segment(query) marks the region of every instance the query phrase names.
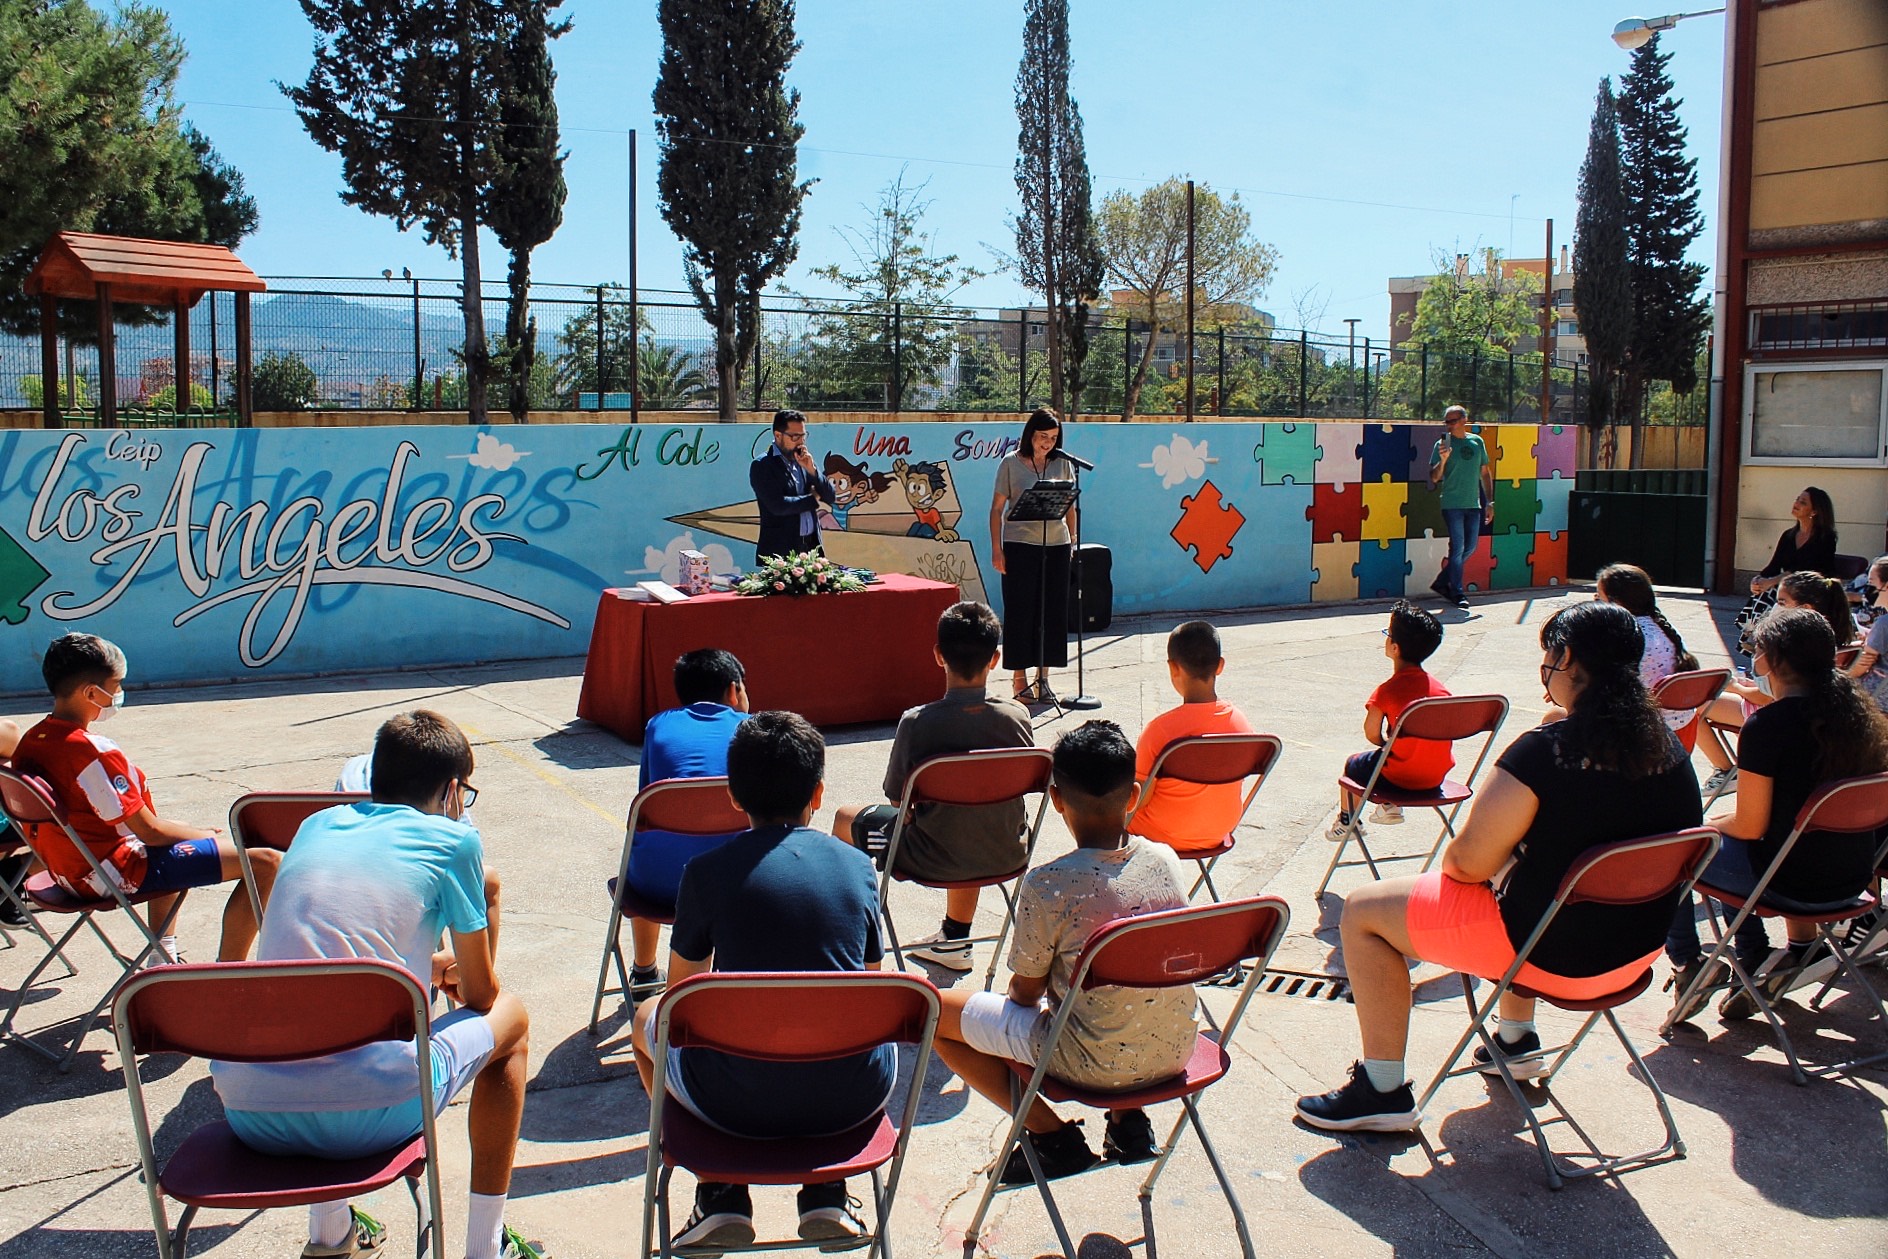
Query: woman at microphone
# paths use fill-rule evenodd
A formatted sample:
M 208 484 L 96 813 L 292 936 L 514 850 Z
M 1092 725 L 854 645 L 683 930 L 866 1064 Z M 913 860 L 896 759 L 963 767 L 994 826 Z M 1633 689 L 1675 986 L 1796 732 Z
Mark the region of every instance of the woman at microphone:
M 1012 672 L 1014 697 L 1023 702 L 1054 700 L 1047 669 L 1067 666 L 1067 599 L 1075 506 L 1062 519 L 1048 521 L 1012 521 L 1008 517 L 1017 500 L 1040 480 L 1071 480 L 1074 470 L 1062 451 L 1062 430 L 1054 410 L 1041 406 L 1025 422 L 1018 450 L 1001 461 L 996 476 L 990 515 L 993 561 L 1002 579 L 1003 623 L 1002 662 Z M 1032 667 L 1036 671 L 1033 687 L 1026 676 Z

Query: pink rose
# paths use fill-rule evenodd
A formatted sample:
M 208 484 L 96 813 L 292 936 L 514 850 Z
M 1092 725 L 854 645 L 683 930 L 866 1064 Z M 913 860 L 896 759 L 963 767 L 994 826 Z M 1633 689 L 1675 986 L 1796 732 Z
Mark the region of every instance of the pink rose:
M 786 588 L 784 582 L 778 581 L 773 583 L 773 588 L 777 591 L 784 591 Z
M 801 577 L 805 576 L 805 568 L 797 566 L 792 569 L 793 576 L 797 577 Z

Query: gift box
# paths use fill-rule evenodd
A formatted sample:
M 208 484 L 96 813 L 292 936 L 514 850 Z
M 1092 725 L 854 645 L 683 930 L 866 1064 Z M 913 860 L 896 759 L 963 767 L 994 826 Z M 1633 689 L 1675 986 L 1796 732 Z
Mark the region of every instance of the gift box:
M 676 586 L 690 596 L 705 594 L 711 590 L 712 574 L 708 557 L 699 550 L 684 550 L 679 553 L 680 567 Z

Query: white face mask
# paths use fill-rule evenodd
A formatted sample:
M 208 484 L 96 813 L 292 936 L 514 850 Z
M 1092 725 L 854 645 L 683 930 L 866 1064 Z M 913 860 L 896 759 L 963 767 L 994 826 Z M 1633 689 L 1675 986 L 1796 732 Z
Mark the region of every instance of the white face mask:
M 101 723 L 109 720 L 124 709 L 127 696 L 121 685 L 121 689 L 113 699 L 113 704 L 102 706 L 94 719 L 94 723 Z M 102 692 L 103 688 L 97 688 Z

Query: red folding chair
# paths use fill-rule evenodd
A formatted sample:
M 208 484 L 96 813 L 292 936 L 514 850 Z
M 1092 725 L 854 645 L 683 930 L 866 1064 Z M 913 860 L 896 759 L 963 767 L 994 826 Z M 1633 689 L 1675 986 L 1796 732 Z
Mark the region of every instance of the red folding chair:
M 887 941 L 896 964 L 901 970 L 905 964 L 892 915 L 890 891 L 893 879 L 941 890 L 996 887 L 1004 899 L 1004 915 L 997 935 L 967 937 L 965 944 L 994 943 L 983 987 L 992 987 L 1002 947 L 1013 922 L 1015 890 L 1028 867 L 1048 806 L 1047 790 L 1053 767 L 1053 754 L 1048 748 L 1024 747 L 980 750 L 934 757 L 922 762 L 908 777 L 887 849 L 879 891 Z M 1013 870 L 978 878 L 943 881 L 921 879 L 899 872 L 896 862 L 907 829 L 920 805 L 986 806 L 1019 799 L 1035 792 L 1041 798 L 1027 832 L 1022 863 Z
M 1614 1011 L 1648 989 L 1653 975 L 1650 964 L 1639 976 L 1612 993 L 1590 999 L 1559 998 L 1521 984 L 1516 978 L 1557 916 L 1566 906 L 1583 903 L 1625 907 L 1672 901 L 1674 894 L 1685 895 L 1716 853 L 1720 838 L 1713 828 L 1701 827 L 1663 835 L 1600 845 L 1588 851 L 1567 871 L 1548 909 L 1483 1002 L 1475 1001 L 1475 976 L 1461 975 L 1471 1020 L 1416 1105 L 1420 1113 L 1448 1078 L 1487 1071 L 1480 1062 L 1456 1067 L 1471 1039 L 1478 1039 L 1530 1127 L 1551 1188 L 1558 1189 L 1569 1179 L 1619 1171 L 1685 1155 L 1685 1149 L 1664 1093 L 1622 1027 Z M 1665 1139 L 1659 1146 L 1634 1154 L 1604 1153 L 1553 1092 L 1551 1083 L 1602 1015 L 1628 1056 L 1639 1078 L 1652 1095 L 1664 1125 Z M 1487 1021 L 1509 991 L 1585 1016 L 1576 1033 L 1564 1043 L 1510 1059 L 1498 1051 Z M 1553 1063 L 1537 1082 L 1556 1114 L 1543 1122 L 1519 1086 L 1513 1067 L 1520 1063 L 1540 1063 L 1550 1057 Z M 1556 1154 L 1543 1129 L 1559 1122 L 1571 1128 L 1586 1148 L 1569 1154 Z M 1644 943 L 1644 953 L 1653 953 L 1663 943 L 1666 917 Z
M 251 847 L 264 847 L 286 853 L 302 823 L 314 814 L 329 808 L 370 799 L 367 793 L 321 792 L 258 792 L 244 795 L 233 804 L 229 813 L 228 832 L 237 850 L 244 883 L 259 930 L 264 913 L 249 854 Z
M 594 1035 L 599 1024 L 601 1004 L 606 995 L 622 995 L 628 1004 L 662 990 L 660 985 L 633 986 L 620 943 L 621 922 L 626 915 L 672 926 L 676 907 L 640 895 L 628 882 L 632 848 L 639 831 L 657 830 L 686 836 L 698 841 L 697 853 L 710 850 L 750 829 L 747 816 L 731 802 L 725 777 L 663 780 L 640 790 L 631 803 L 617 876 L 605 884 L 612 904 L 588 1029 Z M 611 961 L 615 961 L 620 987 L 607 988 Z
M 1038 1095 L 1051 1102 L 1079 1104 L 1100 1109 L 1140 1108 L 1179 1099 L 1183 1109 L 1138 1190 L 1148 1256 L 1156 1255 L 1152 1195 L 1186 1125 L 1191 1124 L 1231 1210 L 1245 1259 L 1254 1259 L 1254 1247 L 1237 1193 L 1204 1127 L 1198 1108 L 1198 1094 L 1228 1073 L 1232 1060 L 1227 1048 L 1288 925 L 1291 912 L 1283 899 L 1256 897 L 1113 920 L 1097 928 L 1085 943 L 1070 979 L 1070 994 L 1106 986 L 1147 989 L 1184 986 L 1253 961 L 1237 1001 L 1215 1040 L 1198 1034 L 1192 1058 L 1180 1075 L 1127 1090 L 1102 1091 L 1066 1083 L 1047 1074 L 1056 1044 L 1063 1035 L 1077 1002 L 1067 998 L 1058 1006 L 1036 1067 L 1012 1061 L 1012 1119 L 964 1239 L 964 1259 L 975 1256 L 984 1219 L 999 1188 L 1001 1174 L 1009 1149 L 1021 1148 L 1067 1259 L 1076 1259 L 1076 1249 L 1032 1144 L 1023 1138 L 1024 1119 Z
M 1180 857 L 1197 862 L 1201 872 L 1188 893 L 1189 902 L 1203 885 L 1214 902 L 1221 898 L 1210 876 L 1217 861 L 1235 847 L 1236 832 L 1282 751 L 1282 741 L 1275 735 L 1256 733 L 1226 733 L 1183 737 L 1167 744 L 1155 759 L 1135 813 L 1144 807 L 1161 779 L 1202 786 L 1238 784 L 1252 778 L 1233 823 L 1223 836 L 1211 836 L 1211 845 L 1175 851 Z
M 41 780 L 9 768 L 0 768 L 0 805 L 43 865 L 45 844 L 68 844 L 81 855 L 109 895 L 92 899 L 68 893 L 45 871 L 27 876 L 22 889 L 26 899 L 43 913 L 70 916 L 70 924 L 20 983 L 0 1025 L 0 1039 L 9 1039 L 57 1063 L 61 1071 L 69 1070 L 83 1041 L 111 1001 L 110 984 L 87 1012 L 76 1020 L 69 1045 L 62 1051 L 41 1042 L 40 1035 L 16 1032 L 13 1025 L 34 984 L 56 957 L 75 973 L 63 950 L 81 930 L 89 928 L 121 968 L 113 980 L 136 971 L 153 955 L 162 955 L 160 942 L 183 905 L 184 893 L 180 892 L 169 916 L 154 929 L 133 908 L 166 893 L 125 894 L 73 829 L 49 787 Z M 120 949 L 99 921 L 120 910 L 138 932 L 142 942 L 131 954 Z
M 77 970 L 68 957 L 58 950 L 52 937 L 33 915 L 24 888 L 30 873 L 30 860 L 22 863 L 17 876 L 0 878 L 0 899 L 10 906 L 25 920 L 22 926 L 10 928 L 6 923 L 0 921 L 0 938 L 8 949 L 18 945 L 11 931 L 21 930 L 38 938 L 46 950 L 57 956 L 65 971 L 61 979 L 76 976 Z M 0 856 L 0 862 L 23 856 L 30 858 L 32 854 L 18 826 L 4 825 L 4 810 L 0 809 Z
M 1672 673 L 1660 681 L 1651 692 L 1653 703 L 1664 712 L 1691 713 L 1689 720 L 1674 731 L 1688 755 L 1695 750 L 1704 712 L 1719 696 L 1730 681 L 1731 671 L 1727 668 L 1713 668 Z
M 1766 976 L 1753 976 L 1738 959 L 1732 944 L 1737 930 L 1752 913 L 1761 918 L 1785 917 L 1814 924 L 1820 945 L 1837 964 L 1837 974 L 1846 974 L 1856 994 L 1872 1007 L 1872 1013 L 1888 1029 L 1888 1008 L 1856 964 L 1855 954 L 1832 928 L 1863 918 L 1877 908 L 1877 898 L 1866 887 L 1842 901 L 1818 904 L 1796 902 L 1768 891 L 1775 876 L 1807 833 L 1878 833 L 1888 825 L 1888 772 L 1832 782 L 1812 793 L 1797 814 L 1793 828 L 1747 896 L 1700 881 L 1696 890 L 1707 899 L 1708 918 L 1717 936 L 1696 977 L 1674 1004 L 1674 1010 L 1692 1008 L 1709 989 L 1736 984 L 1747 992 L 1764 1015 L 1788 1061 L 1794 1083 L 1805 1085 L 1809 1077 L 1848 1073 L 1860 1067 L 1888 1059 L 1888 1052 L 1862 1056 L 1829 1066 L 1805 1069 L 1774 1003 L 1785 993 L 1771 990 Z M 1676 1025 L 1668 1014 L 1660 1034 L 1670 1037 Z M 1723 963 L 1728 965 L 1730 980 L 1712 983 L 1712 976 L 1725 973 Z M 1737 911 L 1726 923 L 1720 905 Z
M 421 1099 L 434 1096 L 426 989 L 403 968 L 385 961 L 314 959 L 280 962 L 243 962 L 170 966 L 144 971 L 120 985 L 113 1011 L 120 1057 L 160 1259 L 183 1259 L 192 1222 L 200 1208 L 252 1211 L 356 1198 L 404 1178 L 418 1213 L 418 1254 L 441 1257 L 441 1197 L 437 1169 L 427 1152 L 437 1148 L 433 1106 L 422 1105 L 422 1134 L 392 1149 L 350 1159 L 269 1156 L 245 1146 L 223 1119 L 198 1126 L 159 1168 L 136 1055 L 177 1053 L 229 1062 L 283 1063 L 319 1057 L 390 1039 L 413 1042 Z M 173 1234 L 168 1221 L 166 1198 L 184 1204 Z M 418 1186 L 423 1177 L 427 1192 L 423 1201 Z
M 727 1252 L 809 1248 L 829 1250 L 870 1246 L 874 1254 L 888 1257 L 890 1218 L 930 1056 L 939 1012 L 938 990 L 925 978 L 907 974 L 864 971 L 796 973 L 707 973 L 691 977 L 663 994 L 655 1019 L 655 1049 L 640 1256 L 673 1255 L 668 1185 L 677 1166 L 712 1181 L 749 1185 L 799 1185 L 832 1182 L 869 1172 L 873 1188 L 876 1227 L 858 1240 L 809 1244 L 796 1239 L 725 1248 Z M 888 1043 L 917 1046 L 898 1125 L 894 1126 L 886 1108 L 837 1135 L 800 1138 L 748 1139 L 720 1131 L 669 1099 L 666 1085 L 670 1048 L 709 1049 L 747 1059 L 774 1062 L 812 1062 L 859 1055 Z
M 1834 667 L 1840 671 L 1845 671 L 1851 667 L 1859 657 L 1864 645 L 1859 643 L 1839 648 L 1836 653 Z
M 1322 898 L 1336 870 L 1366 865 L 1373 879 L 1382 879 L 1379 865 L 1420 860 L 1419 871 L 1427 870 L 1446 841 L 1455 835 L 1454 819 L 1474 794 L 1474 785 L 1508 711 L 1508 700 L 1500 695 L 1433 696 L 1414 701 L 1403 711 L 1384 746 L 1386 751 L 1404 737 L 1451 743 L 1485 735 L 1468 774 L 1459 780 L 1447 778 L 1439 788 L 1428 791 L 1408 791 L 1380 781 L 1387 755 L 1379 755 L 1368 779 L 1360 784 L 1346 774 L 1339 777 L 1339 788 L 1367 803 L 1433 809 L 1441 820 L 1441 830 L 1428 852 L 1383 856 L 1373 854 L 1364 836 L 1362 803 L 1355 810 L 1314 895 Z M 1343 861 L 1343 853 L 1353 842 L 1363 854 L 1362 860 Z

